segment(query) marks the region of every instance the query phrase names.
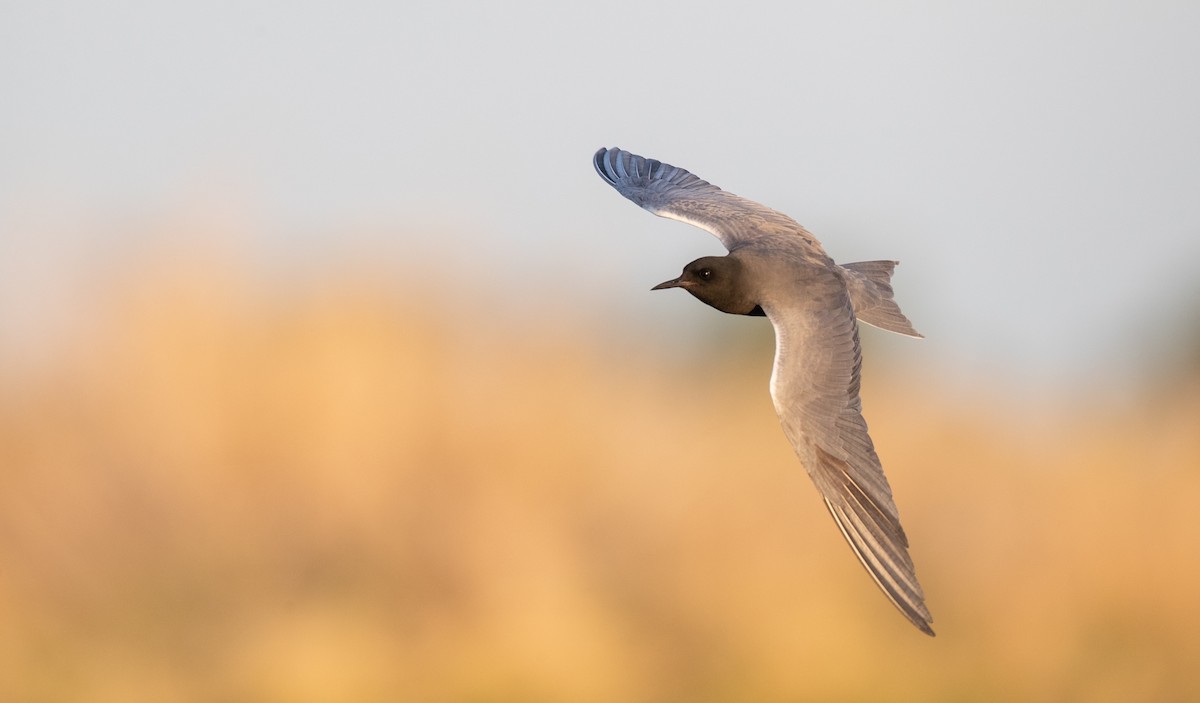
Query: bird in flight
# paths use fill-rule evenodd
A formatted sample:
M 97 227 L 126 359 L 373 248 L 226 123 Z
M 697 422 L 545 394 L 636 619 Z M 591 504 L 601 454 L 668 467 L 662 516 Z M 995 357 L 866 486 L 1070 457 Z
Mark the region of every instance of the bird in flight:
M 932 619 L 919 584 L 893 497 L 863 417 L 860 395 L 861 350 L 856 320 L 910 337 L 921 337 L 895 303 L 890 279 L 897 261 L 872 261 L 837 265 L 808 231 L 784 214 L 716 187 L 685 170 L 615 148 L 601 148 L 592 159 L 598 174 L 622 195 L 655 215 L 692 224 L 716 236 L 729 252 L 727 256 L 703 257 L 685 265 L 681 275 L 652 289 L 681 288 L 708 305 L 726 313 L 768 317 L 774 328 L 776 349 L 769 389 L 785 434 L 854 553 L 886 596 L 920 631 L 933 636 Z

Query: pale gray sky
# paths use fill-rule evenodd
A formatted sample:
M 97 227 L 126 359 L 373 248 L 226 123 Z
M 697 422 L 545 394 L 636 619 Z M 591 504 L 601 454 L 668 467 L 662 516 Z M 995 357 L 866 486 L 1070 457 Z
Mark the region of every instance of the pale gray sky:
M 786 212 L 813 231 L 838 261 L 896 257 L 898 299 L 938 353 L 974 371 L 1063 376 L 1127 362 L 1135 353 L 1127 339 L 1177 315 L 1197 315 L 1200 238 L 1200 4 L 1192 2 L 879 2 L 804 3 L 620 2 L 590 3 L 8 2 L 0 10 L 0 274 L 0 321 L 15 325 L 28 290 L 47 300 L 120 221 L 181 206 L 194 198 L 226 199 L 254 215 L 266 253 L 304 259 L 359 245 L 347 233 L 367 229 L 396 233 L 382 252 L 402 268 L 422 252 L 421 270 L 467 271 L 474 282 L 516 281 L 515 297 L 540 295 L 690 322 L 715 313 L 701 305 L 646 292 L 697 256 L 721 251 L 714 238 L 638 211 L 595 177 L 589 159 L 599 146 L 618 146 L 686 168 L 718 185 Z M 47 244 L 46 230 L 69 233 Z

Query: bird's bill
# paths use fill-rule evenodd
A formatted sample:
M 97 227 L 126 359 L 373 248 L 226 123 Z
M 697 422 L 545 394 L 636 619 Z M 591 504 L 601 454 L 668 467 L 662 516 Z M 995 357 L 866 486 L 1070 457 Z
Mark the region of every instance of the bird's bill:
M 670 280 L 669 280 L 652 287 L 651 290 L 657 290 L 678 287 L 682 287 L 684 284 L 682 277 Z

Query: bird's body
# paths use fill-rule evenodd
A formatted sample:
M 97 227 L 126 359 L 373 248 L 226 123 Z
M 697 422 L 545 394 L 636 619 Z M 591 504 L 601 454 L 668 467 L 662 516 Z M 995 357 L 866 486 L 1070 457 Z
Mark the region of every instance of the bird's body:
M 931 618 L 907 550 L 908 545 L 889 486 L 863 419 L 859 394 L 861 355 L 856 318 L 889 331 L 919 337 L 892 298 L 890 278 L 896 262 L 882 261 L 837 265 L 811 234 L 792 219 L 769 208 L 719 189 L 682 169 L 616 149 L 601 149 L 593 158 L 597 173 L 624 196 L 656 215 L 691 223 L 717 236 L 729 251 L 727 256 L 701 258 L 687 265 L 681 276 L 654 288 L 681 287 L 711 307 L 731 314 L 766 315 L 775 329 L 776 352 L 769 390 L 786 435 L 854 552 L 889 599 L 922 631 L 932 635 Z

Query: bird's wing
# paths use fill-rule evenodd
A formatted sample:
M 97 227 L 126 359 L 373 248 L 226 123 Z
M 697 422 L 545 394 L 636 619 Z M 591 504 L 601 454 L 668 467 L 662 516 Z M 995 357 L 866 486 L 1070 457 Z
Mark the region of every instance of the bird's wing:
M 845 285 L 833 270 L 820 270 L 804 282 L 803 295 L 787 295 L 785 304 L 763 305 L 776 333 L 776 355 L 771 381 L 772 397 L 786 434 L 852 549 L 885 594 L 919 629 L 933 636 L 932 618 L 926 606 L 892 495 L 861 411 L 860 388 L 861 351 L 854 314 Z
M 615 148 L 601 148 L 594 156 L 594 166 L 599 175 L 625 197 L 653 214 L 694 225 L 714 235 L 730 250 L 764 236 L 797 236 L 824 256 L 820 245 L 810 233 L 789 217 L 760 204 L 725 191 L 680 168 Z

